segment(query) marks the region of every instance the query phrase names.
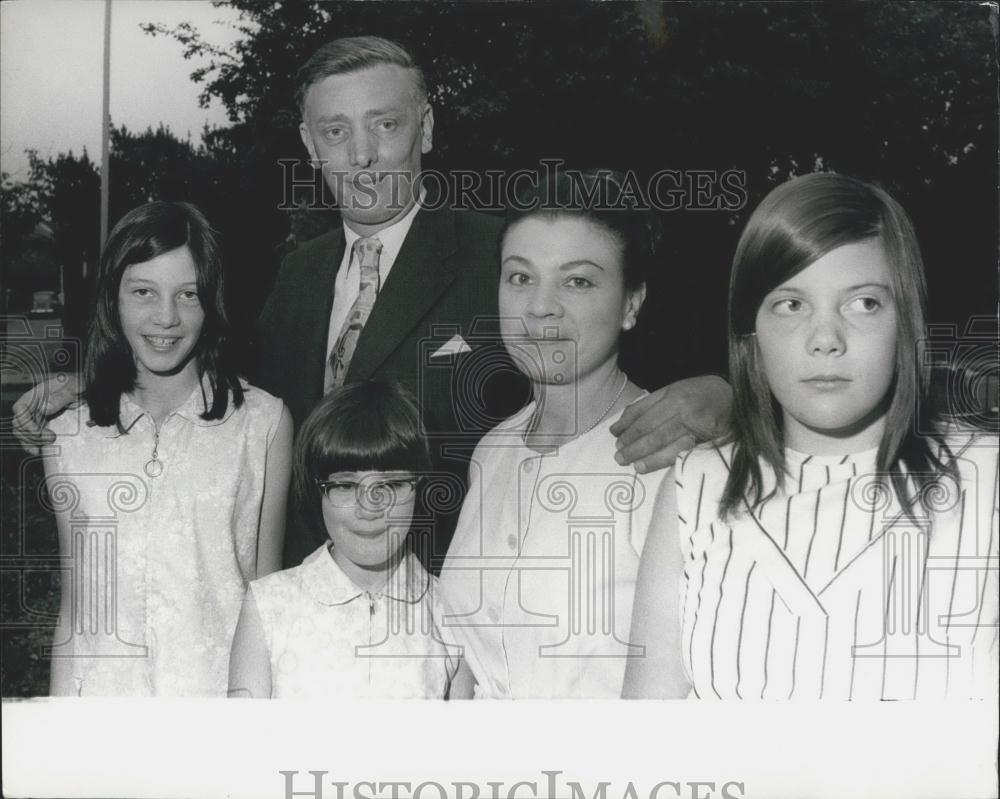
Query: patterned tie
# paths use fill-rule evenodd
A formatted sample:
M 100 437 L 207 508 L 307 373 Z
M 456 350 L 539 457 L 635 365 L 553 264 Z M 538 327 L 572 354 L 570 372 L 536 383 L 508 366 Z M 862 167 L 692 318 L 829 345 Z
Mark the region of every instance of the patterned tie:
M 353 252 L 360 266 L 360 283 L 358 296 L 351 308 L 329 357 L 331 381 L 326 387 L 327 391 L 342 385 L 355 351 L 360 334 L 374 306 L 379 287 L 379 257 L 383 244 L 375 237 L 362 237 L 355 242 Z

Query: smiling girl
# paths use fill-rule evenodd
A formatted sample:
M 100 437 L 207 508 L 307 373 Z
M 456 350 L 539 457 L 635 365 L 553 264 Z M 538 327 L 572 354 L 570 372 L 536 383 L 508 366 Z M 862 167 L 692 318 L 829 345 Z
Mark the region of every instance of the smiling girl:
M 885 699 L 983 696 L 995 690 L 997 641 L 997 439 L 961 431 L 927 416 L 927 361 L 923 354 L 925 282 L 914 230 L 903 209 L 885 191 L 839 174 L 815 174 L 794 179 L 772 191 L 751 217 L 736 249 L 730 287 L 730 373 L 736 400 L 732 438 L 682 455 L 675 466 L 675 482 L 657 501 L 667 525 L 650 536 L 640 569 L 633 623 L 633 642 L 646 646 L 646 656 L 629 662 L 624 695 L 648 696 L 758 699 Z
M 214 232 L 198 209 L 186 203 L 153 202 L 128 212 L 113 229 L 101 259 L 95 312 L 86 347 L 84 404 L 53 420 L 56 443 L 44 454 L 48 489 L 56 515 L 62 556 L 70 565 L 63 578 L 60 616 L 52 652 L 51 689 L 52 695 L 225 696 L 229 649 L 246 583 L 279 567 L 290 469 L 291 421 L 280 400 L 238 379 L 228 353 L 221 264 Z

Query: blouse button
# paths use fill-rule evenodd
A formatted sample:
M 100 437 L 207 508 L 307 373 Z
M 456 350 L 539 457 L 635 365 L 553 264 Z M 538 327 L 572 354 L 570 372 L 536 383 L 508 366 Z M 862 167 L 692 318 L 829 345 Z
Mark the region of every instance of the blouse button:
M 493 623 L 497 623 L 499 620 L 499 614 L 496 608 L 490 608 L 488 612 L 488 617 Z
M 509 546 L 512 550 L 516 550 L 518 541 L 516 535 L 512 534 L 508 536 L 507 542 Z
M 529 473 L 533 471 L 534 467 L 534 463 L 532 460 L 528 460 L 523 463 L 522 467 L 524 471 Z

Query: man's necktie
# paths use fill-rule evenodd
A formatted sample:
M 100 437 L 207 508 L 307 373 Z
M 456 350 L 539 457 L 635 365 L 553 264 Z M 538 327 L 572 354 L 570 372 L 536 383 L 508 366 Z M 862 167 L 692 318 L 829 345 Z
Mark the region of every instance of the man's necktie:
M 353 252 L 360 268 L 360 283 L 358 296 L 351 308 L 329 357 L 331 381 L 326 387 L 327 391 L 342 385 L 355 350 L 362 330 L 374 306 L 379 288 L 379 257 L 383 244 L 375 237 L 362 237 L 355 242 Z

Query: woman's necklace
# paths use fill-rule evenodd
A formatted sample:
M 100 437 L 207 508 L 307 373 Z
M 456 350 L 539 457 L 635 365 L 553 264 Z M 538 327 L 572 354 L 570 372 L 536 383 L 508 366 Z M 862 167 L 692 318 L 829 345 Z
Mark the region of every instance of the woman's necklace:
M 574 436 L 569 436 L 569 438 L 573 438 L 584 435 L 596 427 L 599 423 L 603 421 L 617 403 L 623 394 L 628 383 L 628 379 L 627 375 L 623 375 L 623 381 L 619 389 L 611 401 L 598 417 L 584 429 Z M 539 413 L 540 407 L 536 407 L 528 426 L 527 431 L 524 435 L 526 440 L 536 433 L 539 420 Z M 562 440 L 566 440 L 567 436 L 561 436 Z
M 623 374 L 623 381 L 618 391 L 607 407 L 604 410 L 586 429 L 581 432 L 581 435 L 586 434 L 599 424 L 610 412 L 615 405 L 619 400 L 624 392 L 628 382 L 628 376 Z

